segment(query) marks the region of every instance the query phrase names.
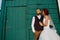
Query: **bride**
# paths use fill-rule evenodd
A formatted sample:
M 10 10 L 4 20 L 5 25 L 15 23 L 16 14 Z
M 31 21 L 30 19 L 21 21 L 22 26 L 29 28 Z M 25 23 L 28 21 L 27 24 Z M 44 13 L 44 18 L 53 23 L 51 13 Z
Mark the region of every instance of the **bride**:
M 40 25 L 44 26 L 44 30 L 42 31 L 40 35 L 39 40 L 60 40 L 58 34 L 54 31 L 52 29 L 51 30 L 49 26 L 50 24 L 50 20 L 49 13 L 47 9 L 43 9 L 42 14 L 44 16 L 43 23 L 39 22 Z

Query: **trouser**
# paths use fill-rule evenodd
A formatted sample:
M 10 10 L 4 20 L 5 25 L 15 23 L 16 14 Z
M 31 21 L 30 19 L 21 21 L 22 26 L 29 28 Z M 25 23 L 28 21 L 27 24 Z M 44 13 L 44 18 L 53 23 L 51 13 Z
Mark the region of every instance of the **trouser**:
M 34 36 L 34 40 L 38 40 L 40 35 L 42 31 L 35 31 Z

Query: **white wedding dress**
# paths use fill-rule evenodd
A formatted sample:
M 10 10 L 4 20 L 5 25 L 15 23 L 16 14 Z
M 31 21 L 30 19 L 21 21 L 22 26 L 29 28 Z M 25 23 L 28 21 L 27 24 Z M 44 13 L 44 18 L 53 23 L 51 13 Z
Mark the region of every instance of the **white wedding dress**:
M 40 40 L 60 40 L 60 38 L 56 32 L 54 30 L 50 29 L 49 24 L 50 26 L 50 20 L 48 20 L 48 24 L 45 28 L 44 26 L 44 29 L 41 33 L 39 39 Z M 44 17 L 43 24 L 45 22 L 45 18 Z

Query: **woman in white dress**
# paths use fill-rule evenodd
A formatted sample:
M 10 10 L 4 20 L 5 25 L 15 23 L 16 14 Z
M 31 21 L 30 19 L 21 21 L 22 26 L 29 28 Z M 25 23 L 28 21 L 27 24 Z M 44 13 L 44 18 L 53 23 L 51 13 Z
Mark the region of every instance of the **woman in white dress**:
M 39 40 L 60 40 L 59 36 L 58 35 L 54 30 L 50 29 L 49 24 L 50 26 L 50 22 L 49 13 L 47 9 L 43 9 L 42 14 L 44 16 L 43 23 L 39 22 L 40 25 L 44 26 L 44 28 L 40 35 Z

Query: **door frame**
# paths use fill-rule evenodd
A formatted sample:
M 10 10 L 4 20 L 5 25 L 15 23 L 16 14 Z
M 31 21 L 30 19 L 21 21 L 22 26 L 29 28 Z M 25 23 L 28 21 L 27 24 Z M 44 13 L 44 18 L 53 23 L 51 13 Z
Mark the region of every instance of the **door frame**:
M 4 26 L 5 24 L 3 31 L 4 31 L 3 34 L 4 32 L 3 36 L 3 40 L 6 40 L 6 30 L 7 18 L 7 8 L 12 7 L 28 7 L 26 6 L 7 6 L 9 7 L 4 7 L 6 8 L 5 11 L 6 13 L 5 14 L 4 21 L 5 19 Z M 27 30 L 26 33 L 26 40 L 27 40 L 27 35 L 28 37 L 27 32 Z M 24 29 L 27 29 L 27 25 L 26 28 Z M 27 10 L 26 9 L 26 11 L 27 11 Z M 25 13 L 26 13 L 26 12 L 25 11 Z M 25 23 L 26 25 L 26 22 Z

